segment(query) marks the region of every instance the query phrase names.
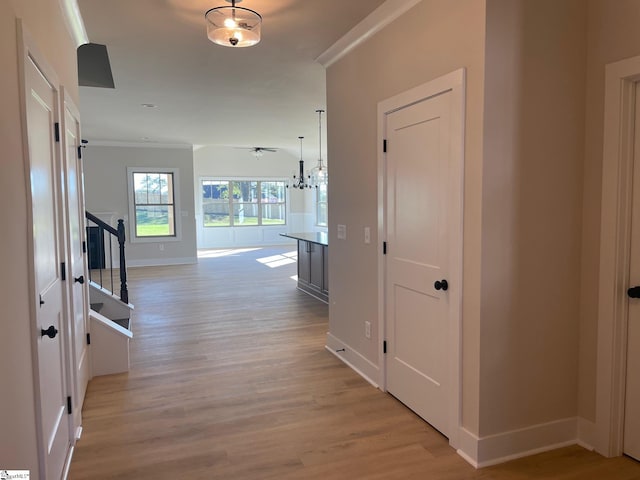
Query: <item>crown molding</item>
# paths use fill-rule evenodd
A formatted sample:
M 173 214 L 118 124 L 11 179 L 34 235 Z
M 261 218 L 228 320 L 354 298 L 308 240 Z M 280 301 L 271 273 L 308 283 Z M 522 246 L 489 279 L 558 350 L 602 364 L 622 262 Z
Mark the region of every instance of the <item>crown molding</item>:
M 87 147 L 99 146 L 102 147 L 118 147 L 141 148 L 155 148 L 178 149 L 187 149 L 192 150 L 193 146 L 190 144 L 166 144 L 153 142 L 130 142 L 88 139 Z
M 355 26 L 341 38 L 319 56 L 315 59 L 326 68 L 333 64 L 359 45 L 365 41 L 413 7 L 418 4 L 422 0 L 387 0 Z

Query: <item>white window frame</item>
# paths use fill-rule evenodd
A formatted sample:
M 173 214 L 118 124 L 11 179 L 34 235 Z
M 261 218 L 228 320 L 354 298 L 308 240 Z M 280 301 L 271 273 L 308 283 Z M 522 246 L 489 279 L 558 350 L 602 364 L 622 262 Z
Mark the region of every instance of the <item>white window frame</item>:
M 238 228 L 246 229 L 247 228 L 281 228 L 285 226 L 289 223 L 290 211 L 290 199 L 286 187 L 287 179 L 283 178 L 247 177 L 223 177 L 203 176 L 198 179 L 198 196 L 197 200 L 200 208 L 201 216 L 198 227 L 206 230 L 211 229 Z M 204 226 L 204 204 L 202 194 L 202 186 L 204 181 L 235 182 L 258 182 L 260 185 L 258 189 L 259 194 L 257 203 L 260 222 L 262 221 L 262 211 L 261 207 L 269 204 L 261 202 L 261 184 L 267 182 L 282 182 L 285 186 L 285 198 L 284 202 L 285 212 L 285 221 L 281 224 L 267 224 L 261 223 L 257 225 L 240 225 L 232 224 L 233 214 L 233 205 L 238 202 L 234 202 L 231 194 L 229 200 L 230 225 L 222 226 Z
M 164 167 L 127 167 L 128 191 L 129 221 L 129 235 L 127 239 L 130 243 L 157 243 L 178 242 L 182 240 L 182 232 L 180 200 L 180 181 L 178 168 Z M 174 211 L 175 229 L 175 235 L 144 237 L 140 237 L 136 235 L 136 226 L 134 180 L 133 181 L 134 173 L 163 173 L 172 174 L 173 180 Z
M 315 225 L 318 227 L 328 228 L 328 185 L 326 185 L 327 189 L 327 202 L 320 202 L 319 198 L 320 194 L 320 185 L 315 190 Z M 324 203 L 326 212 L 325 216 L 327 219 L 327 223 L 320 223 L 319 219 L 320 217 L 319 211 L 321 203 Z

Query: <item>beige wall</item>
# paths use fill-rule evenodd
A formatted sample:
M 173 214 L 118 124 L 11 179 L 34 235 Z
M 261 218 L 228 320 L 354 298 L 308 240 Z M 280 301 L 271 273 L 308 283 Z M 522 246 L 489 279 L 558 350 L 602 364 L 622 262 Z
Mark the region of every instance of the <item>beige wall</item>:
M 586 13 L 583 0 L 487 0 L 486 59 L 482 210 L 482 296 L 480 350 L 480 435 L 484 436 L 576 416 L 577 410 L 578 338 L 583 153 L 586 40 Z
M 330 333 L 371 362 L 377 365 L 379 338 L 377 310 L 378 295 L 376 233 L 378 213 L 377 178 L 377 106 L 380 101 L 462 67 L 467 69 L 465 196 L 464 284 L 465 298 L 463 307 L 464 323 L 464 423 L 472 431 L 478 432 L 478 370 L 480 234 L 480 201 L 482 170 L 482 128 L 485 1 L 476 0 L 424 0 L 415 7 L 329 68 L 327 72 L 328 149 L 331 160 L 331 181 L 329 185 L 330 278 L 331 292 L 330 317 Z M 347 241 L 337 240 L 336 224 L 347 225 Z M 372 237 L 370 246 L 363 243 L 363 229 L 366 225 L 372 227 Z M 365 337 L 364 323 L 368 319 L 372 324 L 371 340 Z
M 93 213 L 114 212 L 117 218 L 124 218 L 127 229 L 126 253 L 128 265 L 150 265 L 180 263 L 195 263 L 197 258 L 196 247 L 195 216 L 193 189 L 193 152 L 191 148 L 163 148 L 141 147 L 98 146 L 89 144 L 84 152 L 86 209 Z M 180 241 L 160 241 L 147 243 L 130 243 L 129 216 L 127 167 L 171 167 L 179 169 L 180 209 L 182 229 L 182 237 Z
M 600 225 L 604 103 L 604 79 L 605 65 L 623 59 L 640 55 L 640 5 L 637 0 L 588 0 L 588 48 L 586 94 L 584 186 L 582 228 L 582 275 L 580 305 L 581 316 L 580 333 L 580 387 L 579 391 L 580 405 L 580 416 L 595 422 L 595 379 L 597 348 L 598 279 L 599 271 Z
M 16 17 L 20 16 L 44 56 L 57 73 L 62 83 L 74 99 L 78 98 L 75 50 L 65 29 L 57 0 L 0 0 L 0 106 L 0 142 L 2 149 L 0 156 L 0 200 L 3 206 L 1 219 L 4 227 L 1 237 L 3 274 L 0 278 L 0 298 L 3 306 L 1 319 L 3 341 L 0 350 L 0 384 L 3 388 L 2 405 L 0 412 L 0 468 L 22 468 L 31 470 L 32 478 L 39 478 L 36 449 L 35 399 L 32 375 L 30 300 L 28 274 L 26 179 L 24 170 L 19 95 Z
M 377 225 L 377 102 L 460 67 L 467 68 L 465 164 L 463 344 L 463 427 L 481 437 L 577 416 L 578 372 L 584 133 L 587 20 L 583 0 L 490 0 L 479 2 L 424 0 L 403 17 L 327 69 L 329 154 L 334 160 L 330 188 L 330 269 L 331 281 L 330 333 L 376 365 L 379 331 L 372 332 L 372 340 L 365 339 L 363 324 L 366 319 L 377 325 L 377 254 L 375 246 L 362 243 L 362 228 Z M 347 224 L 348 240 L 338 241 L 335 234 L 336 224 Z

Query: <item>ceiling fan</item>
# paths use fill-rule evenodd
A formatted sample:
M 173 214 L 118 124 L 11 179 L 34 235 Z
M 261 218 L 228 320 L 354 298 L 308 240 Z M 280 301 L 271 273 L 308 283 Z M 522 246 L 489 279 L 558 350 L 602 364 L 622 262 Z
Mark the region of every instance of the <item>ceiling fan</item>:
M 247 149 L 245 150 L 250 150 L 253 155 L 257 157 L 259 157 L 263 156 L 264 152 L 269 152 L 273 153 L 278 151 L 278 149 L 276 148 L 262 147 L 237 147 L 235 148 Z

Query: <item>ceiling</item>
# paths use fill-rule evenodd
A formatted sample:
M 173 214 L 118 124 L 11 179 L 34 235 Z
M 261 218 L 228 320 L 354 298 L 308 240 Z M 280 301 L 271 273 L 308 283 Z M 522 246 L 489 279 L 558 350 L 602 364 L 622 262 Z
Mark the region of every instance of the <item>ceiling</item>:
M 207 40 L 204 13 L 210 8 L 229 4 L 222 0 L 79 0 L 80 9 L 90 41 L 107 46 L 116 89 L 80 87 L 83 136 L 91 141 L 126 143 L 213 145 L 284 148 L 293 152 L 299 151 L 299 136 L 305 136 L 305 149 L 318 146 L 318 108 L 325 109 L 325 70 L 315 59 L 385 0 L 244 0 L 241 6 L 255 10 L 263 16 L 262 41 L 254 47 L 233 49 L 219 46 Z M 155 108 L 143 107 L 151 103 Z

